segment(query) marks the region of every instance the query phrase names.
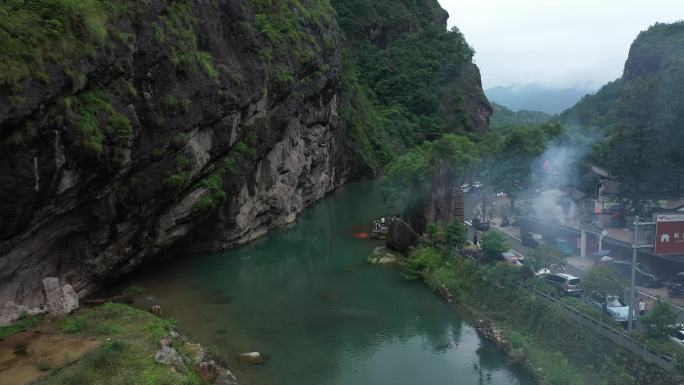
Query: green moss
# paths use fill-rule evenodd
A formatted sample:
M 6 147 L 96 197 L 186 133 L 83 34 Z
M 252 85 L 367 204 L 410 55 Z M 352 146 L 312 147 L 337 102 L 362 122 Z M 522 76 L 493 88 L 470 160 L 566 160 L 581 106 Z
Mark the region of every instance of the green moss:
M 173 111 L 176 108 L 177 102 L 178 104 L 177 100 L 173 94 L 169 94 L 164 97 L 163 102 L 165 109 L 169 111 Z
M 188 139 L 188 135 L 182 132 L 178 132 L 173 138 L 172 137 L 171 144 L 174 148 L 179 149 L 183 147 L 187 143 Z

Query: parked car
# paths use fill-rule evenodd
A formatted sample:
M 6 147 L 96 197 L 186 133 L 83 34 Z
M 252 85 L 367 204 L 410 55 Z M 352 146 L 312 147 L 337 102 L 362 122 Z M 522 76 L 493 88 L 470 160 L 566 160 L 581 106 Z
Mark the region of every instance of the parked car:
M 617 296 L 607 296 L 604 298 L 599 294 L 593 291 L 586 299 L 587 304 L 595 308 L 601 312 L 605 311 L 606 314 L 615 321 L 620 323 L 624 323 L 628 322 L 629 311 L 629 307 L 623 299 Z M 636 307 L 633 311 L 633 320 L 637 320 L 638 316 Z
M 460 187 L 463 193 L 465 194 L 471 191 L 471 187 L 470 184 L 466 184 L 468 183 L 461 185 L 461 187 Z
M 483 183 L 481 182 L 473 182 L 472 187 L 473 191 L 481 191 L 483 188 Z
M 635 284 L 646 287 L 662 287 L 662 279 L 654 274 L 648 266 L 642 263 L 637 263 L 635 267 Z M 631 280 L 631 264 L 630 262 L 613 259 L 603 262 L 603 265 L 610 269 L 620 276 L 628 280 Z
M 678 344 L 683 345 L 684 345 L 684 325 L 680 324 L 676 324 L 674 325 L 670 325 L 672 326 L 674 330 L 670 336 L 670 340 Z
M 477 217 L 472 219 L 472 226 L 476 229 L 482 231 L 486 231 L 490 230 L 490 225 L 489 221 L 485 221 L 479 220 L 481 219 Z
M 668 293 L 670 297 L 684 297 L 684 272 L 678 272 L 672 279 L 668 287 Z
M 555 287 L 560 295 L 567 295 L 571 296 L 580 297 L 583 290 L 580 287 L 581 280 L 574 276 L 564 273 L 554 273 L 545 275 L 544 278 L 548 283 Z
M 537 233 L 526 232 L 522 234 L 521 239 L 523 245 L 529 247 L 536 247 L 544 243 L 543 237 L 542 235 Z
M 518 266 L 523 266 L 524 262 L 524 257 L 520 256 L 517 254 L 512 250 L 508 250 L 508 251 L 502 253 L 502 257 L 504 261 L 513 265 Z

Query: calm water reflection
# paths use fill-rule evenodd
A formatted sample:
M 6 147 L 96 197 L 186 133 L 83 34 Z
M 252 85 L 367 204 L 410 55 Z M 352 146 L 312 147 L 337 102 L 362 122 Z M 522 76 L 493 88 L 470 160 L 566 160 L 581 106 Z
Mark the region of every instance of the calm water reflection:
M 380 205 L 375 182 L 348 185 L 303 213 L 297 222 L 243 248 L 220 254 L 179 258 L 163 262 L 159 266 L 143 269 L 120 283 L 119 287 L 136 284 L 146 288 L 145 297 L 136 302 L 139 306 L 159 303 L 166 314 L 178 319 L 181 327 L 204 343 L 231 357 L 240 352 L 258 350 L 271 356 L 268 364 L 249 368 L 232 361 L 234 370 L 243 384 L 266 385 L 315 385 L 514 384 L 534 384 L 533 380 L 519 369 L 507 365 L 505 356 L 490 344 L 480 340 L 475 331 L 438 297 L 420 284 L 403 280 L 396 270 L 369 267 L 365 263 L 365 258 L 375 245 L 371 240 L 353 238 L 349 235 L 367 226 L 371 219 L 389 213 Z

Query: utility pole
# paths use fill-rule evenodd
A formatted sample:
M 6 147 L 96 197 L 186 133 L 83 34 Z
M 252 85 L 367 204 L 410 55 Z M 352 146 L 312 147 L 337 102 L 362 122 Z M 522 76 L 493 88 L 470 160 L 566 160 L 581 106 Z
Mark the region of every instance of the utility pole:
M 632 247 L 633 248 L 632 259 L 631 274 L 630 289 L 630 293 L 628 313 L 628 333 L 631 333 L 633 328 L 634 297 L 635 285 L 635 269 L 637 253 L 637 247 L 638 249 L 637 241 L 639 221 L 639 217 L 637 214 L 634 219 L 634 227 Z
M 631 333 L 633 327 L 634 315 L 635 273 L 637 252 L 639 248 L 651 248 L 655 245 L 647 244 L 639 244 L 638 237 L 638 229 L 640 225 L 646 226 L 647 225 L 655 225 L 655 222 L 640 222 L 637 214 L 634 219 L 634 227 L 632 247 L 633 248 L 631 272 L 630 293 L 629 305 L 628 324 L 628 333 Z

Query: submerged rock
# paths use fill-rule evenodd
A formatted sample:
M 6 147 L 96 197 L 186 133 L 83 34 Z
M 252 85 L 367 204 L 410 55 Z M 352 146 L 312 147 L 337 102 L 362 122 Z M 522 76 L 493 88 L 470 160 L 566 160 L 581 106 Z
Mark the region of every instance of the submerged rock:
M 385 266 L 398 264 L 400 260 L 400 256 L 386 247 L 382 246 L 379 246 L 374 249 L 372 253 L 368 256 L 367 261 L 369 264 L 380 265 L 385 265 Z
M 259 352 L 249 352 L 247 353 L 239 354 L 238 359 L 240 363 L 249 364 L 261 364 L 266 362 L 267 358 Z
M 156 352 L 155 357 L 155 361 L 162 364 L 173 367 L 179 371 L 183 372 L 185 369 L 185 365 L 180 355 L 177 351 L 172 348 L 168 346 L 163 346 L 160 350 Z
M 214 385 L 238 385 L 237 379 L 236 378 L 232 373 L 231 371 L 227 369 L 223 369 L 221 373 L 216 380 L 215 379 Z

